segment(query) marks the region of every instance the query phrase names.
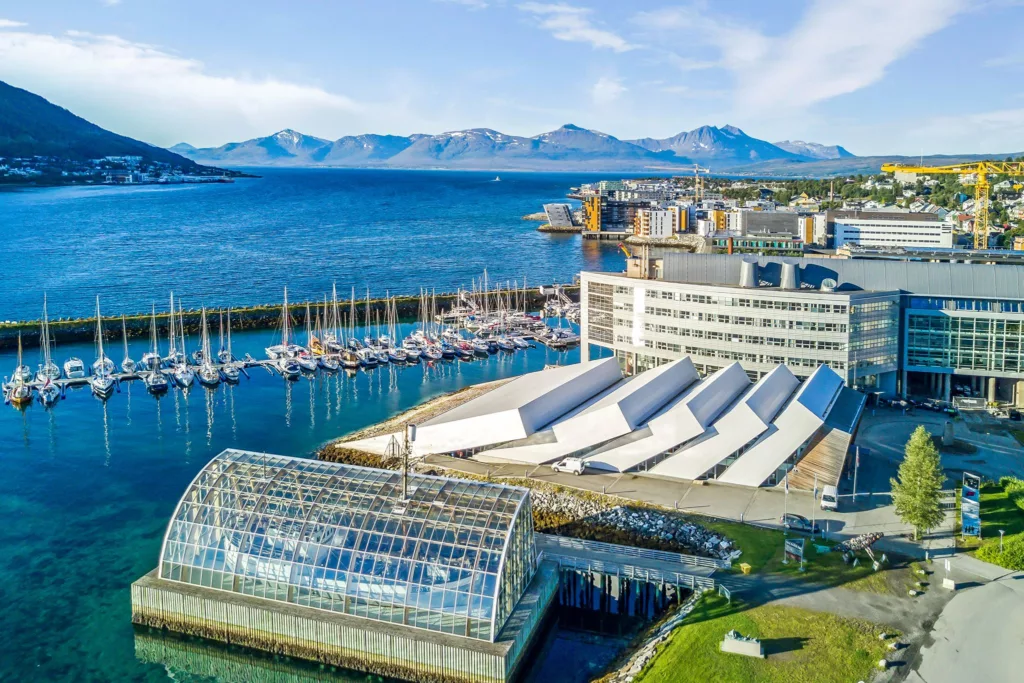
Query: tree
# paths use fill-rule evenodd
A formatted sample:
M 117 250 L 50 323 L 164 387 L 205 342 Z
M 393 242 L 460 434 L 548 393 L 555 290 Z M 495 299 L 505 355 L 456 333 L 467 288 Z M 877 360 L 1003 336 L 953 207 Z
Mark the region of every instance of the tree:
M 922 425 L 915 430 L 906 444 L 904 459 L 899 468 L 897 479 L 890 479 L 893 499 L 897 515 L 906 523 L 911 524 L 914 528 L 914 537 L 917 541 L 921 532 L 927 533 L 941 524 L 945 516 L 940 503 L 941 488 L 945 478 L 938 451 L 928 430 Z

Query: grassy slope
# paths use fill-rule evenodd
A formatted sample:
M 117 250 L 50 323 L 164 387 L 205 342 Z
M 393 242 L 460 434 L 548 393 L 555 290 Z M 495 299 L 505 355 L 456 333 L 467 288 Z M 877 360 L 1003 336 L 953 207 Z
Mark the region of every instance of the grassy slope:
M 675 631 L 648 668 L 637 678 L 638 683 L 705 681 L 757 683 L 845 683 L 869 678 L 874 664 L 885 655 L 887 643 L 877 640 L 878 629 L 870 623 L 788 607 L 766 606 L 748 608 L 735 601 L 731 605 L 718 596 L 710 596 L 703 599 L 683 625 Z M 762 639 L 768 658 L 763 660 L 721 653 L 719 647 L 724 634 L 732 629 Z
M 1000 565 L 997 548 L 999 544 L 999 529 L 1005 532 L 1004 543 L 1024 536 L 1024 511 L 1015 504 L 999 484 L 989 484 L 982 487 L 980 499 L 981 509 L 981 540 L 974 538 L 958 539 L 958 543 L 964 547 L 978 549 L 984 546 L 990 546 L 986 552 L 979 554 L 979 558 Z

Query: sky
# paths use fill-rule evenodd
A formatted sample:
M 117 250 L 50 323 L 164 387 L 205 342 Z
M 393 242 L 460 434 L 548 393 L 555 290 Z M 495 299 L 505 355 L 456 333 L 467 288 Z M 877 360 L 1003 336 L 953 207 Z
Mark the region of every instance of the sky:
M 586 0 L 567 2 L 496 0 L 97 0 L 0 0 L 0 80 L 36 93 L 110 130 L 161 146 L 183 142 L 205 147 L 271 134 L 286 127 L 328 139 L 364 133 L 432 133 L 478 127 L 529 137 L 571 123 L 623 138 L 666 137 L 704 125 L 736 125 L 753 136 L 771 141 L 799 139 L 844 146 L 855 154 L 1007 153 L 1024 151 L 1024 51 L 1018 38 L 1024 25 L 1023 0 L 751 0 L 678 2 Z

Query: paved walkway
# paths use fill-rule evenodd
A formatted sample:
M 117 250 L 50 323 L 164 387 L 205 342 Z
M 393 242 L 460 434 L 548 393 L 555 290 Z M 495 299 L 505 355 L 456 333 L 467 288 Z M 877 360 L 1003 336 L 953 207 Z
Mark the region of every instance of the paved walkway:
M 1012 573 L 995 581 L 957 594 L 949 603 L 935 622 L 927 640 L 909 659 L 910 669 L 905 680 L 911 683 L 962 683 L 966 681 L 1005 682 L 1024 680 L 1024 573 Z

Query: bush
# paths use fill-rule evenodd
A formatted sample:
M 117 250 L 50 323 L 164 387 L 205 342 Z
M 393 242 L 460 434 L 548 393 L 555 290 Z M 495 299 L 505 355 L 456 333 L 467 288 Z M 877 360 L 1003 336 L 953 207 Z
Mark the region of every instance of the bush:
M 1000 553 L 1000 544 L 998 539 L 988 541 L 975 553 L 979 559 L 1013 570 L 1024 570 L 1024 536 L 1019 535 L 1003 540 L 1003 553 Z
M 1024 480 L 1015 477 L 1005 476 L 999 479 L 999 484 L 1003 489 L 1009 499 L 1019 508 L 1024 510 Z

